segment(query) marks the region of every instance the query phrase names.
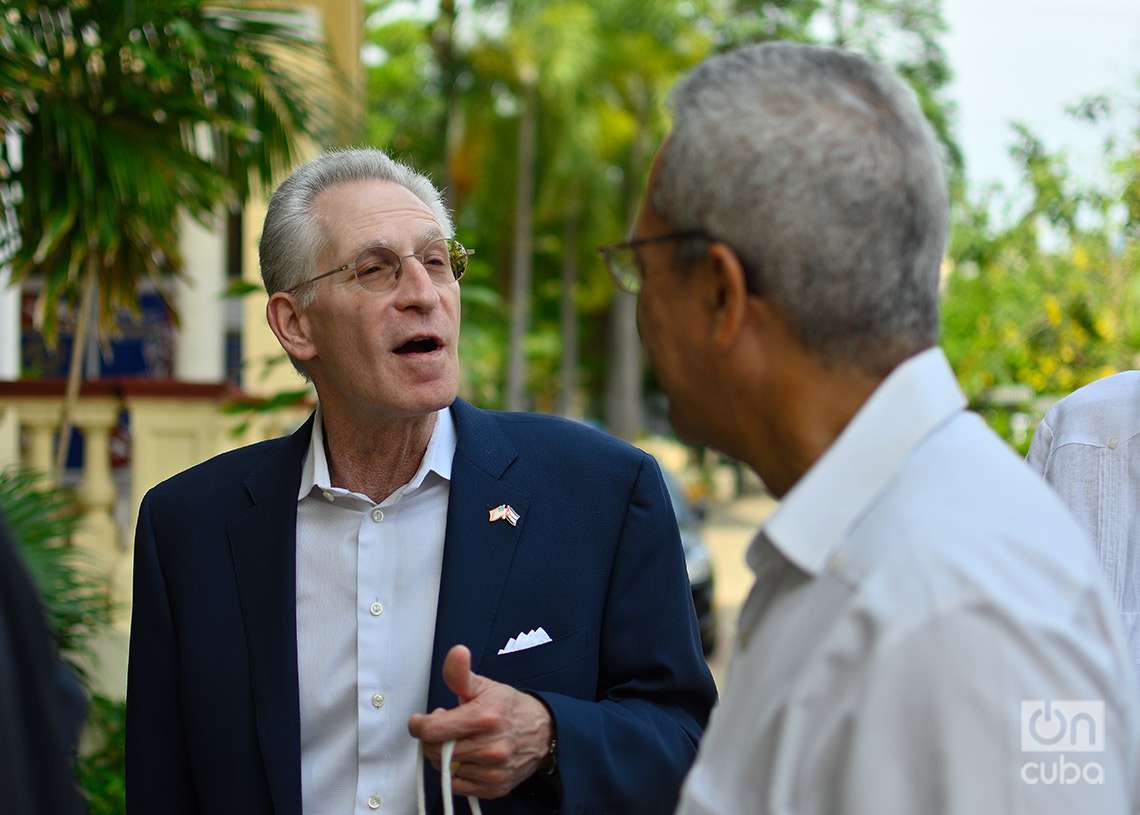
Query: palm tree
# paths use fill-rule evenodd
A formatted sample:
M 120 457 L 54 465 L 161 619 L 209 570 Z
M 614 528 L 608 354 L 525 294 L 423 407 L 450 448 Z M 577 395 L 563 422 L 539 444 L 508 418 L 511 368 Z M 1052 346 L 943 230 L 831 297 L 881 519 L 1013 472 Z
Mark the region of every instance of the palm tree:
M 60 650 L 83 678 L 87 678 L 83 657 L 93 636 L 111 623 L 113 608 L 108 585 L 96 577 L 81 552 L 68 545 L 81 516 L 73 496 L 66 490 L 43 483 L 42 475 L 28 471 L 4 470 L 0 472 L 0 522 L 6 525 L 18 548 L 44 604 L 45 611 Z
M 594 5 L 583 0 L 560 0 L 548 4 L 527 0 L 512 0 L 508 2 L 486 2 L 483 6 L 505 6 L 510 15 L 510 25 L 501 38 L 480 44 L 480 61 L 489 74 L 496 73 L 512 88 L 518 109 L 514 219 L 512 249 L 510 323 L 505 404 L 509 410 L 524 410 L 528 403 L 526 341 L 530 330 L 535 208 L 538 184 L 536 162 L 537 128 L 544 108 L 562 106 L 589 73 L 596 45 Z
M 611 16 L 606 25 L 614 33 L 604 68 L 610 90 L 633 120 L 633 129 L 624 155 L 620 206 L 626 229 L 633 223 L 655 148 L 669 128 L 665 104 L 667 92 L 678 76 L 706 55 L 713 44 L 706 33 L 692 26 L 685 3 L 655 3 L 644 0 L 627 0 L 607 6 Z M 612 433 L 631 440 L 644 430 L 643 389 L 644 367 L 636 320 L 636 297 L 617 291 L 611 303 L 609 330 L 609 360 L 605 404 L 606 424 Z
M 58 470 L 66 459 L 71 409 L 77 397 L 89 332 L 112 331 L 118 308 L 137 308 L 137 289 L 144 279 L 160 283 L 180 272 L 177 229 L 180 212 L 206 222 L 220 203 L 245 198 L 252 183 L 268 184 L 275 173 L 295 163 L 302 138 L 319 141 L 335 124 L 317 99 L 329 99 L 334 74 L 326 50 L 303 13 L 266 4 L 244 9 L 233 1 L 149 0 L 145 3 L 95 3 L 79 0 L 16 3 L 0 20 L 0 124 L 22 134 L 24 161 L 14 176 L 24 195 L 17 212 L 24 241 L 13 261 L 14 280 L 37 276 L 44 281 L 36 310 L 42 332 L 51 341 L 58 335 L 60 306 L 70 305 L 77 316 L 60 437 Z M 0 178 L 10 166 L 10 156 L 0 152 Z

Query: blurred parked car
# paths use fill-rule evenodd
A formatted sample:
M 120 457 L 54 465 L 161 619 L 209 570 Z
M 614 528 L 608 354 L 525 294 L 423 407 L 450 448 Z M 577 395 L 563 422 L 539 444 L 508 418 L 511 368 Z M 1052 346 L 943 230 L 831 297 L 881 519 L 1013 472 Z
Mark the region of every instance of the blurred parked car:
M 685 554 L 687 569 L 697 616 L 704 653 L 709 656 L 715 649 L 717 638 L 716 618 L 713 606 L 713 596 L 714 578 L 711 557 L 704 541 L 702 532 L 706 511 L 703 503 L 691 503 L 685 493 L 678 478 L 666 470 L 664 475 L 679 527 Z

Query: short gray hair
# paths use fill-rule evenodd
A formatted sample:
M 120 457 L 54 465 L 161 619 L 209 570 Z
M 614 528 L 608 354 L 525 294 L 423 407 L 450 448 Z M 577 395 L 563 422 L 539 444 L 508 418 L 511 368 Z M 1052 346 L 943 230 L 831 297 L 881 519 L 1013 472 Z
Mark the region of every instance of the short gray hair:
M 439 191 L 425 175 L 372 147 L 328 151 L 294 170 L 276 189 L 269 202 L 259 244 L 260 271 L 268 294 L 293 288 L 319 273 L 315 267 L 317 257 L 325 247 L 327 239 L 313 211 L 313 204 L 318 195 L 329 188 L 340 184 L 370 180 L 390 181 L 405 187 L 428 206 L 446 236 L 453 236 L 453 225 Z M 297 296 L 302 308 L 311 303 L 316 291 L 311 286 Z M 295 368 L 308 379 L 307 373 L 297 360 L 291 360 Z
M 910 88 L 892 72 L 861 57 L 833 49 L 789 43 L 770 43 L 745 47 L 711 58 L 694 69 L 673 91 L 674 126 L 661 155 L 652 201 L 655 210 L 676 229 L 700 229 L 731 245 L 748 271 L 750 287 L 776 304 L 800 340 L 826 363 L 845 363 L 882 376 L 907 357 L 938 342 L 938 280 L 948 232 L 948 194 L 941 149 Z
M 294 170 L 276 189 L 269 202 L 259 245 L 259 257 L 262 279 L 269 294 L 292 288 L 315 275 L 316 256 L 324 249 L 326 238 L 313 212 L 313 204 L 319 194 L 333 186 L 359 181 L 376 180 L 393 182 L 406 188 L 427 205 L 447 236 L 453 235 L 452 221 L 443 203 L 441 193 L 427 177 L 408 166 L 391 158 L 380 150 L 369 147 L 328 151 Z M 303 304 L 313 296 L 307 292 L 300 298 Z

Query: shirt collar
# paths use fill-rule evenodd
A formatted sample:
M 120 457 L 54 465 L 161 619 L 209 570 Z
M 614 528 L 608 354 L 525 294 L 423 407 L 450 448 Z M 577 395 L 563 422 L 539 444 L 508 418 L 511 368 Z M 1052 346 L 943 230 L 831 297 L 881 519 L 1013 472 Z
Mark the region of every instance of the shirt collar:
M 944 353 L 938 347 L 925 350 L 901 364 L 879 385 L 834 442 L 783 499 L 749 550 L 748 561 L 755 571 L 763 569 L 768 560 L 763 550 L 764 539 L 795 565 L 813 576 L 822 573 L 834 552 L 854 524 L 899 471 L 912 451 L 936 428 L 967 405 Z
M 411 492 L 419 488 L 429 473 L 434 472 L 443 479 L 450 481 L 454 456 L 457 444 L 456 432 L 449 407 L 438 410 L 436 424 L 419 468 L 408 484 L 398 491 L 403 494 Z M 298 496 L 299 501 L 308 496 L 314 488 L 322 490 L 332 489 L 324 446 L 322 413 L 319 403 L 315 413 L 308 452 L 304 461 Z

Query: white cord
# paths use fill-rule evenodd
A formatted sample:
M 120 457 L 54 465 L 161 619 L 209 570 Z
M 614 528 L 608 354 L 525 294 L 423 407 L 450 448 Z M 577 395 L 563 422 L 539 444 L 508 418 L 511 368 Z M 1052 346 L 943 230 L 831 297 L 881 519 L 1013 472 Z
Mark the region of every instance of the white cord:
M 452 797 L 452 784 L 451 765 L 456 741 L 448 741 L 443 744 L 441 758 L 441 786 L 444 810 L 444 815 L 454 815 L 454 807 Z M 418 815 L 427 815 L 425 796 L 424 761 L 422 743 L 417 740 L 417 755 L 416 768 L 418 777 L 417 790 L 417 809 Z M 482 815 L 478 798 L 468 795 L 467 799 L 472 815 Z

